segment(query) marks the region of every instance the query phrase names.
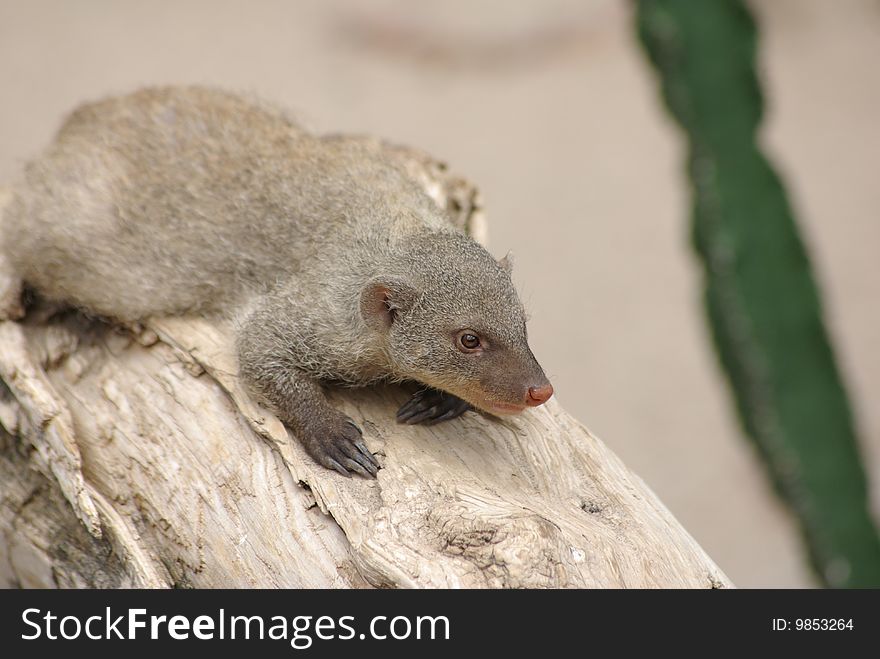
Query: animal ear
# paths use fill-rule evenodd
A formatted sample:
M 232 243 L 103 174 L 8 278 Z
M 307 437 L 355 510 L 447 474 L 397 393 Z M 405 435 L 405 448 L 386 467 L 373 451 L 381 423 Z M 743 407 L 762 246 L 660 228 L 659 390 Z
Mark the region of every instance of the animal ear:
M 394 278 L 381 278 L 369 282 L 362 291 L 360 305 L 361 314 L 368 326 L 380 331 L 384 331 L 391 327 L 400 313 L 405 313 L 413 307 L 418 297 L 416 290 L 408 283 L 400 279 Z
M 497 261 L 500 266 L 509 274 L 512 274 L 513 262 L 514 261 L 512 253 L 508 252 L 505 256 Z

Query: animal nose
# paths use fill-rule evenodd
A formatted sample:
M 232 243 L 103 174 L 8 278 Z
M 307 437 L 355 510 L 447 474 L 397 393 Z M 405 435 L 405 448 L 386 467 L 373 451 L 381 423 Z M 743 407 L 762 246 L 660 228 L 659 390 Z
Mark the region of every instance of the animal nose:
M 552 396 L 554 391 L 551 383 L 546 384 L 538 387 L 529 387 L 528 392 L 527 404 L 530 406 L 538 406 L 544 403 Z

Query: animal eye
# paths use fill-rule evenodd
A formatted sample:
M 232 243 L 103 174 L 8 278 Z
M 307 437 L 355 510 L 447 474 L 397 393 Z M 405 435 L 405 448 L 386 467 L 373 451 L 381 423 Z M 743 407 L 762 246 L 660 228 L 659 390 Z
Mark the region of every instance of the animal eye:
M 472 351 L 478 349 L 481 344 L 479 337 L 471 332 L 466 331 L 459 334 L 458 341 L 460 347 L 467 351 Z

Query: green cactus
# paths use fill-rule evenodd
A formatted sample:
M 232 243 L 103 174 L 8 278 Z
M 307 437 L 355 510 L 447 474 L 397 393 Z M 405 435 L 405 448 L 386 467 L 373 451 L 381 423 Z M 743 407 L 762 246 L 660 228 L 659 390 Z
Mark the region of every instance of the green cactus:
M 689 148 L 688 167 L 693 193 L 693 241 L 705 269 L 705 299 L 714 340 L 746 433 L 754 440 L 780 494 L 798 517 L 813 566 L 824 584 L 839 587 L 880 587 L 880 538 L 869 511 L 865 473 L 860 460 L 852 413 L 823 322 L 820 300 L 808 258 L 782 184 L 755 141 L 764 103 L 755 70 L 756 28 L 742 0 L 638 0 L 637 20 L 640 39 L 660 78 L 665 103 L 686 134 Z

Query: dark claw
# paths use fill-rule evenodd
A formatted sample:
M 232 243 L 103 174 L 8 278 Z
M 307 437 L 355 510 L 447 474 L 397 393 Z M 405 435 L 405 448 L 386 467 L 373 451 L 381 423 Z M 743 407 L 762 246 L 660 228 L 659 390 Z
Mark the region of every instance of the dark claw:
M 373 465 L 375 469 L 381 468 L 378 462 L 373 455 L 366 446 L 363 441 L 359 440 L 354 442 L 354 445 L 358 448 L 361 453 L 363 457 L 370 461 Z
M 343 444 L 341 448 L 346 455 L 348 460 L 358 464 L 357 472 L 363 475 L 369 475 L 363 472 L 364 468 L 371 476 L 375 476 L 378 467 L 373 462 L 374 459 L 370 453 L 363 444 L 363 442 L 354 443 L 350 444 Z
M 371 478 L 375 476 L 374 475 L 361 466 L 358 462 L 350 458 L 343 458 L 343 464 L 348 470 L 353 471 L 367 478 Z
M 443 422 L 461 415 L 465 411 L 471 408 L 466 404 L 468 406 L 463 409 L 454 408 L 435 418 L 430 419 L 425 422 L 425 425 L 434 425 Z
M 326 456 L 325 466 L 333 469 L 345 477 L 350 478 L 351 474 L 338 462 L 332 458 Z
M 457 417 L 472 407 L 467 402 L 451 394 L 434 389 L 426 389 L 416 392 L 398 411 L 396 417 L 398 422 L 411 425 L 424 422 L 429 425 Z
M 368 478 L 374 478 L 380 466 L 363 441 L 361 429 L 344 415 L 339 414 L 336 418 L 322 424 L 313 426 L 301 438 L 307 451 L 317 462 L 347 477 L 351 476 L 351 471 Z
M 396 416 L 398 421 L 403 422 L 410 417 L 419 411 L 421 402 L 424 395 L 427 390 L 420 390 L 413 394 L 410 399 L 399 408 Z
M 418 423 L 435 418 L 438 414 L 438 410 L 437 406 L 431 406 L 429 408 L 417 411 L 406 418 L 403 423 L 410 425 L 418 424 Z

